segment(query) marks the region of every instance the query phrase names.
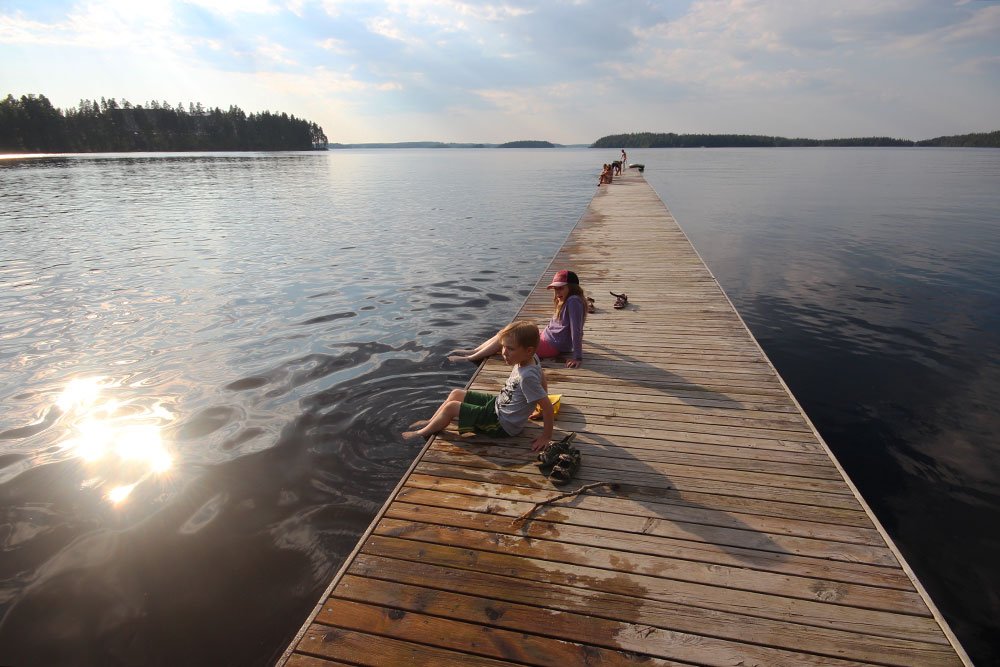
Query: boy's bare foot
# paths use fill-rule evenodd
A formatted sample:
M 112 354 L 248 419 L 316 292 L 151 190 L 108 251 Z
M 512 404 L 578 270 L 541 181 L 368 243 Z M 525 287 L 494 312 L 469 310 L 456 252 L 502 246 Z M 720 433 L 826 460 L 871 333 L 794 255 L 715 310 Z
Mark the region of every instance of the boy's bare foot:
M 412 423 L 408 427 L 409 429 L 414 430 L 419 429 L 428 424 L 430 420 L 424 419 L 422 420 L 418 420 Z
M 409 441 L 415 440 L 415 439 L 424 437 L 419 431 L 413 430 L 415 431 L 406 431 L 401 434 L 401 436 L 404 440 Z

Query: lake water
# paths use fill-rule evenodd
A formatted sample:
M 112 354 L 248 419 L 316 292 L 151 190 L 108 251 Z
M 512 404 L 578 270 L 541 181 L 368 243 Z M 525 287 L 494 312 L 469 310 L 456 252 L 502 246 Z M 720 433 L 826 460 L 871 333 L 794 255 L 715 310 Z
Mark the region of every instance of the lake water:
M 0 161 L 0 621 L 0 663 L 269 664 L 287 643 L 415 454 L 396 433 L 438 405 L 445 385 L 462 386 L 473 369 L 444 362 L 444 351 L 483 338 L 508 321 L 592 197 L 599 163 L 614 157 L 595 150 L 448 150 L 308 153 L 90 156 Z M 662 196 L 979 665 L 998 661 L 1000 494 L 1000 363 L 1000 151 L 944 149 L 636 150 L 630 158 L 647 164 L 646 177 Z

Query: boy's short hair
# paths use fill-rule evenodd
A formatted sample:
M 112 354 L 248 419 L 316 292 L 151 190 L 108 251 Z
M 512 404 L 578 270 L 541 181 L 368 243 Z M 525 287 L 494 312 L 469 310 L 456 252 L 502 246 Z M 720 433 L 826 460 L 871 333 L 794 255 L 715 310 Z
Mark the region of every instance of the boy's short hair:
M 532 322 L 523 320 L 510 323 L 499 332 L 498 339 L 501 343 L 507 338 L 511 337 L 519 348 L 524 348 L 530 347 L 537 349 L 540 341 L 539 331 L 537 325 Z

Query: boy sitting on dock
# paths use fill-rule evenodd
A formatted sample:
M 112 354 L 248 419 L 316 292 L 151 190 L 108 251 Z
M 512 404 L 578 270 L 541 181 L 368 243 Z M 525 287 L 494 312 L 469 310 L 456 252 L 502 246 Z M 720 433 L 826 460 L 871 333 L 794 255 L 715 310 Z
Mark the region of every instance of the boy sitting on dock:
M 426 438 L 441 431 L 457 417 L 460 433 L 474 432 L 493 437 L 506 437 L 519 435 L 537 403 L 541 409 L 543 420 L 543 431 L 532 443 L 532 451 L 538 451 L 546 445 L 552 436 L 554 420 L 553 408 L 547 394 L 547 383 L 536 352 L 539 344 L 538 327 L 533 322 L 516 321 L 501 330 L 498 336 L 504 361 L 513 368 L 499 396 L 476 391 L 459 389 L 452 390 L 447 399 L 438 409 L 430 420 L 414 423 L 410 428 L 421 428 L 402 433 L 404 439 Z

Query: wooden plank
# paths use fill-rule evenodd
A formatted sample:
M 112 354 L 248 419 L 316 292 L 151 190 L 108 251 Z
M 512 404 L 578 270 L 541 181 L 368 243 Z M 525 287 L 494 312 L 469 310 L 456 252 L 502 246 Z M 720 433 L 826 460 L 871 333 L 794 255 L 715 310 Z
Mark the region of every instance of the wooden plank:
M 637 449 L 655 448 L 661 450 L 672 447 L 672 443 L 714 445 L 719 447 L 703 447 L 704 452 L 715 450 L 722 454 L 732 448 L 741 448 L 745 450 L 773 450 L 781 452 L 800 452 L 817 454 L 816 460 L 821 461 L 821 450 L 815 446 L 815 442 L 804 442 L 797 438 L 779 439 L 712 432 L 717 429 L 685 430 L 684 423 L 671 422 L 659 428 L 648 427 L 632 428 L 626 426 L 616 427 L 588 426 L 584 428 L 572 428 L 574 421 L 564 422 L 557 417 L 556 428 L 565 431 L 572 431 L 591 438 L 595 442 L 603 442 L 612 445 L 605 436 L 614 436 L 614 442 L 622 441 L 637 445 Z M 485 437 L 462 437 L 453 425 L 440 437 L 467 442 L 493 442 Z M 526 436 L 541 425 L 528 425 L 523 432 Z M 516 437 L 504 439 L 513 442 L 521 442 Z M 641 443 L 646 443 L 646 447 L 641 447 Z
M 770 619 L 794 624 L 837 628 L 875 637 L 887 637 L 933 643 L 946 642 L 937 623 L 931 617 L 839 606 L 819 601 L 790 598 L 667 579 L 644 574 L 586 566 L 557 560 L 530 558 L 449 545 L 428 543 L 373 534 L 365 543 L 361 553 L 473 571 L 500 574 L 532 582 L 538 581 L 571 586 L 581 586 L 591 591 L 612 593 Z M 835 597 L 836 587 L 825 588 Z
M 597 488 L 572 499 L 572 508 L 593 508 L 603 513 L 649 518 L 656 518 L 669 509 L 662 505 L 696 506 L 722 513 L 739 512 L 764 516 L 794 518 L 820 523 L 871 527 L 870 522 L 860 508 L 850 510 L 785 503 L 772 500 L 755 500 L 719 495 L 680 491 L 673 489 L 652 495 L 643 495 L 633 488 L 626 492 Z M 471 479 L 434 476 L 415 472 L 409 476 L 399 497 L 408 490 L 424 489 L 494 498 L 539 502 L 553 496 L 552 488 L 539 485 L 495 484 Z M 619 522 L 619 517 L 608 517 Z
M 804 665 L 856 665 L 860 663 L 766 647 L 755 646 L 695 634 L 661 630 L 653 626 L 621 623 L 588 615 L 548 610 L 512 603 L 502 603 L 451 592 L 349 576 L 338 592 L 346 598 L 405 609 L 410 615 L 423 610 L 441 617 L 472 618 L 485 626 L 506 627 L 523 633 L 514 641 L 507 642 L 508 656 L 526 664 L 551 665 L 599 664 L 603 665 L 666 664 L 662 658 L 697 661 L 701 664 L 732 665 L 740 661 L 755 660 L 767 665 L 796 667 Z M 535 648 L 532 632 L 542 632 L 580 643 L 565 642 L 556 651 L 546 645 Z
M 491 659 L 465 651 L 454 651 L 397 639 L 389 636 L 373 634 L 320 624 L 313 624 L 307 629 L 296 648 L 296 652 L 315 658 L 327 658 L 355 665 L 383 666 L 388 665 L 440 665 L 444 667 L 463 667 L 467 665 L 487 667 L 499 667 L 510 663 L 503 660 Z
M 578 588 L 538 583 L 526 586 L 522 581 L 495 574 L 450 570 L 439 566 L 360 555 L 345 580 L 344 596 L 371 600 L 378 579 L 405 605 L 408 597 L 403 586 L 428 586 L 431 581 L 438 591 L 466 594 L 474 598 L 489 620 L 517 623 L 512 609 L 537 608 L 556 620 L 564 614 L 572 614 L 573 623 L 559 625 L 557 635 L 564 636 L 586 631 L 592 641 L 606 642 L 607 633 L 612 633 L 612 641 L 623 648 L 669 657 L 686 650 L 683 640 L 685 635 L 703 634 L 707 628 L 720 630 L 720 639 L 760 646 L 797 651 L 805 647 L 812 653 L 865 662 L 905 665 L 951 664 L 947 648 L 940 645 L 883 638 L 877 647 L 868 642 L 859 642 L 857 636 L 837 630 L 790 625 L 768 620 L 645 600 L 611 594 L 594 595 Z M 667 636 L 667 643 L 659 629 L 680 634 Z M 601 625 L 601 620 L 612 622 L 613 626 Z M 420 604 L 426 597 L 413 601 Z M 707 664 L 703 657 L 697 663 Z
M 603 474 L 602 479 L 619 479 L 626 481 L 630 479 L 653 478 L 672 479 L 676 477 L 686 477 L 730 483 L 751 487 L 801 491 L 828 496 L 850 496 L 849 492 L 841 485 L 828 480 L 800 477 L 775 470 L 768 473 L 701 466 L 651 462 L 634 459 L 626 460 L 607 457 L 591 457 L 601 473 L 595 473 L 588 463 L 587 474 Z M 520 468 L 533 472 L 535 468 L 533 463 L 522 458 L 508 459 L 497 456 L 478 456 L 458 450 L 442 454 L 437 448 L 428 451 L 424 456 L 425 461 L 504 470 L 516 470 Z
M 350 663 L 343 662 L 327 658 L 319 658 L 303 654 L 296 653 L 290 656 L 285 664 L 289 667 L 328 667 L 349 666 Z
M 678 507 L 674 517 L 665 512 L 658 517 L 625 515 L 617 516 L 597 501 L 583 506 L 549 505 L 537 515 L 555 523 L 603 528 L 613 525 L 618 530 L 634 534 L 621 539 L 635 545 L 636 550 L 641 550 L 642 536 L 666 537 L 705 543 L 730 550 L 745 549 L 773 553 L 778 560 L 792 555 L 892 567 L 896 562 L 882 544 L 874 542 L 866 530 L 825 524 L 814 524 L 747 515 L 737 516 L 695 508 Z M 400 495 L 400 512 L 404 507 L 404 501 L 426 506 L 450 508 L 455 513 L 450 521 L 462 521 L 461 510 L 506 515 L 506 524 L 532 507 L 533 502 L 453 494 L 406 488 Z M 491 517 L 476 517 L 483 527 L 492 525 Z M 549 527 L 550 534 L 560 534 L 565 531 Z M 827 540 L 826 535 L 842 537 L 840 541 Z M 824 567 L 835 569 L 835 564 L 823 563 Z M 512 527 L 507 532 L 519 532 Z
M 971 664 L 952 633 L 818 435 L 662 202 L 638 174 L 629 174 L 598 193 L 561 249 L 525 300 L 517 317 L 545 324 L 553 311 L 552 294 L 544 289 L 558 268 L 574 267 L 599 306 L 586 322 L 584 365 L 569 370 L 560 359 L 544 362 L 551 392 L 564 394 L 556 434 L 573 431 L 584 461 L 568 491 L 593 482 L 614 482 L 540 508 L 528 521 L 515 520 L 557 492 L 534 463 L 529 444 L 541 426 L 532 425 L 513 438 L 460 437 L 453 426 L 426 444 L 283 657 L 285 664 L 314 667 L 324 664 L 459 664 L 952 665 Z M 480 364 L 468 387 L 497 392 L 510 371 L 497 356 Z M 607 291 L 628 292 L 629 307 L 613 311 Z
M 613 479 L 604 471 L 582 466 L 574 477 L 579 484 L 614 481 L 628 494 L 644 497 L 658 497 L 671 491 L 696 492 L 757 500 L 772 500 L 799 505 L 847 509 L 860 509 L 856 499 L 847 495 L 821 494 L 778 487 L 761 487 L 755 484 L 740 484 L 693 477 L 672 476 L 668 478 L 659 474 L 617 473 Z M 551 487 L 535 467 L 528 463 L 507 469 L 485 463 L 471 467 L 466 463 L 437 463 L 421 458 L 414 471 L 425 474 L 519 486 L 526 486 L 538 488 Z
M 606 514 L 570 507 L 551 506 L 538 513 L 539 518 L 524 522 L 514 521 L 530 507 L 529 503 L 489 500 L 455 494 L 431 495 L 422 490 L 401 494 L 401 500 L 393 505 L 384 517 L 412 522 L 426 522 L 440 525 L 483 529 L 507 534 L 550 539 L 576 544 L 607 547 L 623 553 L 631 552 L 674 557 L 708 565 L 715 564 L 898 589 L 910 590 L 908 579 L 895 567 L 892 558 L 870 558 L 866 561 L 844 560 L 832 562 L 832 558 L 803 549 L 791 551 L 785 545 L 794 541 L 766 535 L 757 536 L 735 533 L 731 542 L 710 539 L 702 530 L 704 526 L 617 516 L 611 525 Z
M 601 458 L 618 459 L 622 461 L 641 461 L 645 463 L 674 463 L 680 465 L 713 467 L 741 470 L 765 472 L 778 470 L 786 474 L 823 479 L 838 479 L 836 469 L 826 461 L 796 452 L 783 452 L 779 450 L 750 450 L 732 447 L 707 446 L 700 443 L 680 443 L 683 447 L 648 449 L 637 447 L 612 446 L 603 442 L 587 440 L 581 437 L 573 443 L 583 454 Z M 466 440 L 438 438 L 432 448 L 439 451 L 521 460 L 525 459 L 525 448 L 521 442 L 502 443 L 490 443 Z M 642 444 L 649 441 L 636 437 L 635 442 Z M 561 423 L 560 428 L 567 430 L 565 425 Z M 594 464 L 602 463 L 595 458 Z
M 828 458 L 824 459 L 821 454 L 799 446 L 799 441 L 740 439 L 736 442 L 716 442 L 696 436 L 686 438 L 679 432 L 671 432 L 669 438 L 647 437 L 627 432 L 608 434 L 573 428 L 573 423 L 556 418 L 555 433 L 576 432 L 574 446 L 593 455 L 619 459 L 723 467 L 728 463 L 736 467 L 747 466 L 752 470 L 768 466 L 779 468 L 787 465 L 825 477 L 833 467 Z M 468 453 L 483 453 L 483 446 L 498 447 L 497 452 L 506 451 L 518 458 L 524 459 L 533 456 L 529 451 L 535 429 L 527 428 L 519 436 L 508 438 L 469 437 L 450 430 L 444 432 L 433 445 L 435 449 L 464 451 Z
M 657 666 L 678 664 L 638 653 L 602 648 L 570 641 L 499 628 L 496 624 L 465 622 L 472 614 L 472 605 L 466 606 L 460 620 L 449 619 L 442 615 L 424 614 L 414 607 L 425 606 L 438 594 L 429 591 L 420 605 L 405 605 L 405 591 L 398 591 L 398 597 L 382 596 L 372 605 L 351 600 L 359 597 L 346 590 L 337 597 L 329 599 L 316 620 L 322 623 L 417 642 L 427 642 L 442 648 L 457 650 L 508 663 L 542 666 L 592 664 L 625 667 L 638 661 Z M 462 604 L 463 598 L 454 598 L 453 603 Z M 543 624 L 534 630 L 547 630 Z
M 679 590 L 681 582 L 695 584 L 687 590 L 714 606 L 720 594 L 719 580 L 724 582 L 722 597 L 729 603 L 739 596 L 738 591 L 752 594 L 744 596 L 751 601 L 756 593 L 812 602 L 818 600 L 829 604 L 919 615 L 928 613 L 915 591 L 859 585 L 855 583 L 776 573 L 739 566 L 723 565 L 642 553 L 636 548 L 621 550 L 622 539 L 616 548 L 577 543 L 574 548 L 567 548 L 565 543 L 557 539 L 561 534 L 560 528 L 549 525 L 550 534 L 542 537 L 527 537 L 509 528 L 509 521 L 496 522 L 505 532 L 445 526 L 418 522 L 417 518 L 425 513 L 420 507 L 408 512 L 399 510 L 403 520 L 386 517 L 376 527 L 375 534 L 438 545 L 445 545 L 490 552 L 503 556 L 523 556 L 605 570 L 632 573 L 671 580 Z M 843 609 L 830 610 L 826 613 L 847 614 Z

